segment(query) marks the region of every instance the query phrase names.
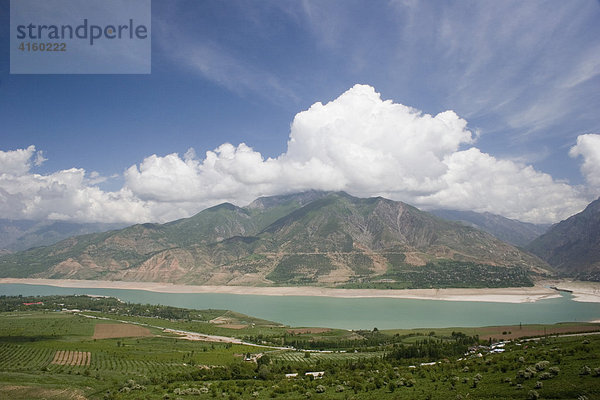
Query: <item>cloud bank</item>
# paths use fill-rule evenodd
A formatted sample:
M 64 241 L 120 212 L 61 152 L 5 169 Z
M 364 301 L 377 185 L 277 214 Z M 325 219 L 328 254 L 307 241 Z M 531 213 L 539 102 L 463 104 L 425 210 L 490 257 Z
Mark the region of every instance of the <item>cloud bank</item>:
M 598 192 L 600 184 L 600 135 L 582 135 L 570 152 L 570 156 L 583 158 L 582 171 L 590 187 L 584 190 L 558 181 L 530 166 L 496 158 L 475 148 L 476 137 L 467 129 L 467 122 L 450 110 L 433 116 L 381 97 L 371 86 L 356 85 L 328 104 L 315 103 L 307 110 L 297 114 L 292 123 L 286 152 L 275 158 L 266 158 L 244 143 L 236 146 L 226 143 L 200 157 L 191 149 L 182 156 L 171 154 L 164 156 L 151 155 L 124 172 L 125 183 L 118 192 L 105 192 L 95 185 L 99 178 L 97 174 L 87 174 L 81 169 L 69 169 L 46 175 L 31 173 L 32 163 L 44 158 L 31 146 L 24 150 L 0 152 L 0 216 L 7 218 L 49 218 L 84 221 L 127 222 L 166 221 L 191 215 L 208 206 L 227 201 L 243 206 L 258 196 L 295 192 L 310 189 L 343 190 L 358 196 L 382 196 L 407 202 L 423 208 L 446 208 L 491 212 L 530 222 L 554 222 L 580 211 L 589 201 L 589 194 Z
M 131 222 L 153 218 L 147 206 L 125 187 L 117 192 L 105 192 L 92 184 L 97 177 L 93 172 L 88 178 L 84 169 L 71 168 L 46 175 L 31 173 L 32 163 L 39 165 L 44 156 L 32 146 L 27 148 L 11 151 L 0 151 L 0 218 L 19 219 L 49 219 L 77 221 Z

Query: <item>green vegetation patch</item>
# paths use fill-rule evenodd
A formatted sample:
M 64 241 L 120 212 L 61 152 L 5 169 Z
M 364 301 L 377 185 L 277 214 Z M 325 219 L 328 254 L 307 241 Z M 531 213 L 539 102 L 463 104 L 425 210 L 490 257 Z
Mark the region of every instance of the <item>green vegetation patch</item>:
M 271 273 L 267 275 L 267 278 L 277 283 L 304 284 L 308 284 L 316 282 L 319 276 L 328 274 L 333 268 L 331 262 L 327 256 L 323 254 L 296 254 L 284 256 Z
M 391 267 L 396 267 L 396 268 L 404 266 L 406 257 L 404 253 L 385 253 L 384 256 Z
M 482 288 L 505 287 L 520 287 L 533 286 L 529 271 L 522 267 L 504 267 L 463 261 L 445 260 L 440 260 L 433 262 L 429 262 L 424 266 L 409 265 L 400 261 L 401 256 L 386 255 L 390 265 L 386 274 L 379 276 L 375 279 L 354 281 L 343 286 L 345 288 L 409 289 L 418 288 Z
M 373 261 L 371 257 L 365 254 L 361 253 L 343 253 L 339 255 L 339 257 L 343 263 L 352 269 L 356 274 L 361 275 L 367 275 L 372 273 Z

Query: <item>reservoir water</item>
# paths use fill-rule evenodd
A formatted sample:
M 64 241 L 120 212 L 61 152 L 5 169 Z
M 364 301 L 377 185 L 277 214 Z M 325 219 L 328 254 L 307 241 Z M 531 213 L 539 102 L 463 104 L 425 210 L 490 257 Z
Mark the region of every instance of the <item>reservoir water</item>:
M 600 319 L 600 303 L 573 302 L 571 294 L 564 294 L 559 298 L 547 299 L 532 303 L 506 303 L 378 298 L 341 298 L 298 296 L 275 296 L 191 293 L 159 293 L 140 290 L 84 288 L 64 288 L 44 285 L 0 284 L 0 295 L 49 295 L 86 294 L 112 296 L 128 302 L 147 304 L 158 304 L 197 309 L 227 309 L 296 327 L 326 327 L 348 329 L 374 329 L 410 328 L 461 327 L 478 326 L 589 321 Z

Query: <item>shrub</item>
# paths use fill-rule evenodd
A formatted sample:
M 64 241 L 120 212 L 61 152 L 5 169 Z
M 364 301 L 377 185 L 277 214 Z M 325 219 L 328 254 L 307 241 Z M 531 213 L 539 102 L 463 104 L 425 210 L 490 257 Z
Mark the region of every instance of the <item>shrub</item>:
M 316 392 L 319 393 L 323 393 L 327 390 L 326 389 L 323 385 L 318 385 L 316 388 Z
M 540 397 L 538 392 L 534 390 L 530 390 L 528 394 L 528 399 L 532 400 L 536 400 Z
M 581 375 L 589 375 L 591 372 L 591 368 L 589 366 L 585 365 L 586 366 L 583 366 L 579 373 Z
M 549 361 L 541 361 L 537 363 L 536 362 L 535 367 L 537 371 L 542 371 L 546 369 L 549 365 L 550 364 Z
M 535 368 L 530 366 L 531 367 L 527 367 L 523 373 L 522 377 L 526 379 L 529 379 L 533 377 L 537 374 L 537 372 Z M 521 372 L 520 370 L 519 372 Z
M 547 380 L 552 378 L 554 375 L 549 372 L 545 372 L 539 375 L 539 379 L 543 380 Z

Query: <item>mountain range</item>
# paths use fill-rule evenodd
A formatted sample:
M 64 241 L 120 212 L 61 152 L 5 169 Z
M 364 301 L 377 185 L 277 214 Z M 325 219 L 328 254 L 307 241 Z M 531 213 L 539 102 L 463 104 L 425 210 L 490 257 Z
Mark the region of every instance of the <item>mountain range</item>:
M 502 240 L 515 246 L 524 247 L 543 234 L 550 228 L 551 224 L 535 224 L 523 222 L 487 212 L 481 213 L 470 211 L 446 210 L 442 209 L 440 210 L 430 210 L 432 214 L 445 219 L 460 222 L 464 224 L 489 233 Z
M 562 274 L 576 279 L 600 281 L 600 198 L 591 203 L 581 212 L 551 227 L 548 232 L 537 238 L 525 248 L 546 261 Z
M 320 285 L 350 287 L 396 287 L 501 286 L 530 285 L 536 275 L 552 274 L 547 264 L 539 258 L 478 229 L 440 218 L 404 203 L 383 198 L 357 198 L 342 192 L 307 191 L 303 193 L 259 198 L 244 208 L 226 203 L 202 211 L 194 216 L 164 224 L 140 224 L 117 230 L 71 237 L 52 245 L 0 257 L 0 276 L 178 282 L 192 284 L 262 285 Z

